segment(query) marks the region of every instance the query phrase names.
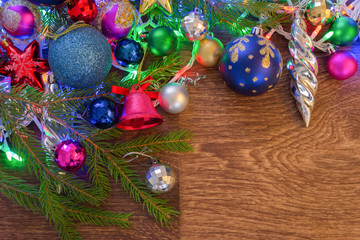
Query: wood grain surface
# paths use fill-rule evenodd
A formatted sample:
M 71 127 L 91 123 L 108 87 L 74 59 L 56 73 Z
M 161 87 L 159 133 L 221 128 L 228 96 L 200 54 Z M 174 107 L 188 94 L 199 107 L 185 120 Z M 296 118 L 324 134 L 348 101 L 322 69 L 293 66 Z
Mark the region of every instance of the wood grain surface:
M 84 239 L 211 239 L 328 239 L 349 240 L 360 239 L 360 92 L 359 74 L 343 82 L 334 80 L 328 75 L 325 67 L 327 54 L 316 52 L 319 62 L 319 88 L 310 127 L 306 129 L 289 90 L 290 76 L 285 68 L 280 80 L 274 89 L 263 95 L 256 97 L 246 97 L 235 94 L 224 85 L 217 69 L 206 69 L 196 64 L 187 75 L 193 78 L 197 72 L 208 75 L 206 79 L 201 81 L 199 88 L 189 87 L 191 102 L 186 111 L 179 115 L 169 115 L 158 109 L 165 121 L 163 125 L 150 130 L 132 133 L 134 135 L 147 134 L 185 128 L 192 129 L 195 134 L 192 142 L 195 152 L 183 154 L 164 153 L 157 155 L 161 160 L 169 163 L 178 170 L 179 179 L 177 188 L 165 197 L 170 197 L 174 205 L 179 207 L 181 215 L 178 223 L 170 229 L 160 228 L 115 182 L 112 196 L 103 207 L 109 210 L 134 212 L 133 221 L 134 229 L 125 230 L 114 227 L 97 227 L 78 224 Z M 56 232 L 43 217 L 27 211 L 4 198 L 0 203 L 0 239 L 8 240 L 21 239 L 58 239 Z M 272 39 L 281 51 L 284 63 L 290 56 L 287 47 L 288 42 L 275 34 Z M 360 60 L 360 43 L 352 46 L 352 51 Z M 230 41 L 230 35 L 222 38 L 224 45 Z M 145 169 L 139 165 L 133 164 L 144 175 Z M 181 53 L 189 57 L 189 50 Z

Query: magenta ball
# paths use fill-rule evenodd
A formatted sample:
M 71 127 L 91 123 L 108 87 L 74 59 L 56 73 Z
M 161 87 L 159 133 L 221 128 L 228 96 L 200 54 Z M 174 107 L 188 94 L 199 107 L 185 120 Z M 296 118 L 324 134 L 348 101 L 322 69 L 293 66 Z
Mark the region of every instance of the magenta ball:
M 24 6 L 14 5 L 15 6 L 10 6 L 6 9 L 4 11 L 2 15 L 0 20 L 1 24 L 7 33 L 14 37 L 21 39 L 25 39 L 29 38 L 34 34 L 35 28 L 35 18 L 32 12 L 28 7 Z
M 358 66 L 358 64 L 353 54 L 348 51 L 340 51 L 331 55 L 327 62 L 327 68 L 328 72 L 334 79 L 341 80 L 345 80 L 351 77 L 356 73 Z
M 116 18 L 119 6 L 118 5 L 114 5 L 111 10 L 106 13 L 103 17 L 101 23 L 102 33 L 109 39 L 113 40 L 117 40 L 125 38 L 128 34 L 132 27 L 124 27 L 122 26 L 117 24 Z
M 85 162 L 86 157 L 86 153 L 85 149 L 78 141 L 70 140 L 65 140 L 58 145 L 55 150 L 55 154 L 54 159 L 57 166 L 61 169 L 65 171 L 76 171 L 80 169 L 83 165 Z

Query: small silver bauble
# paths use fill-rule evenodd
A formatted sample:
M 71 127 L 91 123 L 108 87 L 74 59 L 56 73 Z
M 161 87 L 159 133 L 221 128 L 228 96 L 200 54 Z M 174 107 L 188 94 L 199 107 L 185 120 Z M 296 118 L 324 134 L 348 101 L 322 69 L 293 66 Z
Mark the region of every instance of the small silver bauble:
M 176 177 L 175 174 L 167 164 L 155 164 L 147 171 L 145 179 L 145 182 L 150 191 L 151 191 L 155 193 L 164 193 L 170 191 L 174 186 L 176 181 Z
M 184 111 L 188 104 L 189 100 L 189 94 L 186 88 L 182 85 L 178 83 L 167 83 L 161 90 L 159 94 L 159 103 L 163 110 L 169 113 L 176 114 L 181 112 Z
M 197 10 L 193 11 L 191 11 L 188 15 L 183 18 L 181 25 L 182 30 L 186 38 L 191 41 L 196 41 L 204 39 L 206 37 L 208 30 L 208 25 L 203 14 L 202 14 Z

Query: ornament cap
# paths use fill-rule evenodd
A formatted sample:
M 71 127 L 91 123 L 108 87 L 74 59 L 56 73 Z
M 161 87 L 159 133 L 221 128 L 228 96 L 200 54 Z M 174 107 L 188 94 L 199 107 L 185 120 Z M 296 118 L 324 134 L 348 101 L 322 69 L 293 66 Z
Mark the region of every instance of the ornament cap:
M 256 35 L 264 36 L 263 35 L 263 29 L 261 27 L 257 26 L 258 27 L 253 27 L 251 30 L 251 34 Z
M 0 45 L 5 51 L 7 47 L 11 44 L 11 40 L 10 40 L 6 38 L 2 37 L 1 40 Z

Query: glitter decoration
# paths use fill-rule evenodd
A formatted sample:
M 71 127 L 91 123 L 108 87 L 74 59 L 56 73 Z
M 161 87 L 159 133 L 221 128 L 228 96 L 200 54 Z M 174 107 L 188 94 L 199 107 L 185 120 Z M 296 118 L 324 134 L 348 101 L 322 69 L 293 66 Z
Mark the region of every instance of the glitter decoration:
M 86 153 L 85 149 L 78 141 L 70 140 L 65 140 L 58 145 L 55 150 L 54 159 L 57 166 L 61 169 L 65 171 L 76 171 L 80 169 L 83 165 L 85 163 L 86 157 Z
M 134 11 L 133 7 L 128 0 L 113 0 L 100 5 L 98 14 L 95 20 L 95 25 L 108 39 L 113 40 L 119 40 L 126 37 L 130 31 L 133 26 L 134 22 Z
M 40 33 L 41 29 L 41 23 L 39 11 L 37 7 L 31 4 L 26 1 L 20 0 L 11 0 L 6 2 L 4 6 L 0 12 L 0 24 L 8 34 L 12 37 L 23 40 L 31 38 L 35 36 Z
M 192 41 L 196 41 L 201 40 L 205 38 L 208 31 L 208 25 L 204 15 L 202 14 L 197 10 L 193 11 L 191 11 L 188 15 L 184 17 L 181 24 L 181 28 L 184 35 L 188 40 Z
M 167 164 L 155 164 L 148 170 L 146 174 L 145 181 L 147 186 L 152 192 L 157 193 L 164 193 L 170 191 L 174 186 L 176 181 L 176 177 L 175 174 Z
M 87 27 L 80 27 L 70 31 L 50 44 L 48 56 L 50 67 L 53 72 L 55 79 L 70 87 L 77 88 L 86 88 L 98 84 L 106 77 L 110 70 L 112 63 L 112 53 L 111 48 L 107 40 L 100 32 L 93 28 L 85 26 Z

